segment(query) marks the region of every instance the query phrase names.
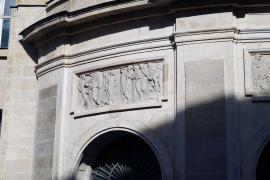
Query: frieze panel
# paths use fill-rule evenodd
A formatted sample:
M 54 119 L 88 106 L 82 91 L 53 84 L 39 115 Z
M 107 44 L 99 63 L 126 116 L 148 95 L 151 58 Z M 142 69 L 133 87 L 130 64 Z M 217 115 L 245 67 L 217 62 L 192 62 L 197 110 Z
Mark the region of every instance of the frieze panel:
M 254 100 L 270 100 L 270 51 L 248 51 L 250 52 L 246 53 L 245 60 L 245 75 L 246 95 L 252 96 Z
M 259 54 L 257 54 L 253 57 L 252 66 L 251 64 L 252 72 L 251 70 L 252 74 L 253 87 L 256 92 L 261 95 L 270 95 L 270 56 L 263 56 Z
M 163 61 L 154 61 L 152 62 L 147 62 L 125 65 L 113 68 L 107 68 L 100 70 L 92 71 L 82 74 L 78 75 L 78 83 L 77 87 L 78 91 L 78 100 L 79 108 L 83 110 L 87 110 L 94 109 L 107 106 L 129 104 L 152 101 L 158 101 L 161 97 L 163 93 Z

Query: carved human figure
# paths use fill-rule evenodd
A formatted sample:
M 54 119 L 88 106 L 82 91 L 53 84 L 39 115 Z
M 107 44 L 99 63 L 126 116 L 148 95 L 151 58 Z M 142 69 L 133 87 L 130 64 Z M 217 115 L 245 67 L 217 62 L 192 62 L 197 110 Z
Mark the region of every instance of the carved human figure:
M 80 75 L 79 86 L 79 90 L 81 93 L 81 97 L 83 101 L 83 103 L 86 108 L 91 107 L 92 107 L 93 103 L 92 82 L 91 84 L 93 76 L 92 73 L 88 73 L 86 74 L 85 74 L 81 76 Z
M 159 93 L 161 90 L 162 74 L 162 64 L 160 63 L 151 63 L 147 64 L 149 65 L 148 71 L 149 69 L 149 73 L 151 76 L 151 78 L 149 79 L 151 83 L 152 88 L 153 86 L 154 91 Z
M 102 87 L 103 93 L 102 100 L 104 105 L 110 105 L 111 99 L 111 95 L 109 91 L 109 83 L 110 79 L 109 77 L 109 73 L 108 71 L 104 71 L 103 74 L 103 89 Z
M 97 73 L 93 73 L 93 77 L 91 81 L 92 95 L 93 102 L 95 106 L 97 106 L 101 105 L 100 92 L 100 91 L 102 87 L 102 81 L 103 77 L 101 72 L 95 72 Z
M 128 79 L 127 78 L 127 82 L 130 82 L 130 89 L 131 95 L 130 93 L 130 98 L 129 102 L 134 102 L 134 92 L 133 94 L 134 90 L 134 85 L 133 78 L 134 70 L 132 65 L 128 65 L 127 68 L 126 74 Z
M 79 104 L 83 107 L 87 107 L 85 108 L 89 107 L 90 102 L 88 100 L 89 98 L 86 92 L 86 88 L 84 86 L 84 80 L 83 76 L 80 76 L 79 78 L 78 89 L 79 93 L 80 91 L 79 96 L 80 94 L 79 99 Z
M 115 70 L 112 70 L 108 71 L 108 81 L 109 79 L 108 84 L 109 82 L 108 87 L 108 93 L 110 97 L 110 104 L 115 104 L 117 101 L 117 94 L 116 90 L 117 86 L 119 83 L 117 79 L 117 72 L 116 74 Z
M 254 57 L 254 61 L 252 63 L 252 71 L 253 83 L 254 89 L 258 91 L 259 94 L 269 94 L 270 92 L 270 60 L 262 57 L 260 54 L 258 54 Z
M 143 76 L 139 66 L 138 64 L 137 64 L 133 66 L 134 72 L 133 80 L 135 88 L 136 89 L 134 89 L 136 93 L 135 92 L 135 97 L 136 101 L 141 101 L 139 100 L 143 99 L 143 94 L 141 86 L 141 82 L 142 76 Z
M 148 71 L 148 64 L 146 63 L 141 63 L 143 64 L 139 64 L 139 66 L 142 76 L 141 75 L 140 85 L 143 96 L 144 97 L 148 97 L 149 93 L 149 87 L 148 87 L 150 79 L 151 79 L 151 76 Z
M 131 80 L 132 84 L 132 102 L 136 102 L 140 100 L 142 96 L 141 94 L 140 83 L 140 75 L 138 71 L 139 69 L 137 65 L 135 68 L 135 65 L 129 65 L 128 68 L 128 78 Z
M 103 71 L 102 74 L 102 82 L 100 92 L 100 100 L 103 106 L 108 105 L 109 105 L 109 99 L 110 97 L 108 95 L 108 80 L 106 71 Z
M 126 104 L 143 101 L 152 99 L 158 97 L 161 91 L 163 78 L 162 80 L 163 70 L 162 63 L 140 63 L 136 64 L 131 64 L 127 66 L 122 66 L 118 68 L 112 69 L 108 69 L 103 71 L 99 71 L 87 73 L 79 76 L 78 88 L 79 94 L 79 103 L 83 108 L 87 109 L 105 106 L 110 105 L 122 104 Z M 266 79 L 268 83 L 269 82 L 268 78 L 267 76 L 262 79 Z
M 123 102 L 124 103 L 129 103 L 130 99 L 131 101 L 132 91 L 131 93 L 132 89 L 132 85 L 131 78 L 129 78 L 128 66 L 127 68 L 127 66 L 123 66 L 120 70 L 120 91 Z

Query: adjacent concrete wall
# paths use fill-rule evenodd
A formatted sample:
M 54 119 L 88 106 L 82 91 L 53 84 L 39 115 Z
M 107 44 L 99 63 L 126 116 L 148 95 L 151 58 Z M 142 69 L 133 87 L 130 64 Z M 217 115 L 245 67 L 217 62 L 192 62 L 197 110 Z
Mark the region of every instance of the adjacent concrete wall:
M 4 109 L 5 96 L 6 90 L 6 83 L 7 65 L 7 49 L 1 49 L 0 52 L 1 59 L 0 60 L 0 109 Z M 5 152 L 6 151 L 5 144 L 2 137 L 0 139 L 0 176 L 3 174 L 4 170 Z M 1 137 L 3 136 L 3 132 L 2 131 L 0 135 L 0 137 Z M 1 132 L 2 130 L 5 127 L 1 126 Z
M 45 3 L 49 0 L 17 0 L 16 3 L 18 5 L 45 5 Z
M 6 76 L 6 71 L 7 59 L 0 59 L 0 93 L 1 91 L 0 96 L 0 109 L 3 109 L 4 105 L 5 92 L 6 90 L 5 91 L 6 86 L 5 88 Z
M 12 13 L 10 37 L 8 57 L 6 68 L 7 72 L 6 81 L 6 93 L 4 105 L 4 109 L 1 141 L 1 145 L 5 150 L 5 158 L 1 165 L 3 168 L 0 175 L 1 179 L 9 180 L 12 179 L 31 179 L 32 173 L 33 143 L 35 125 L 37 101 L 37 82 L 34 70 L 35 63 L 31 57 L 27 54 L 22 45 L 19 41 L 21 36 L 17 35 L 20 31 L 45 15 L 42 7 L 16 7 L 18 8 L 13 8 Z

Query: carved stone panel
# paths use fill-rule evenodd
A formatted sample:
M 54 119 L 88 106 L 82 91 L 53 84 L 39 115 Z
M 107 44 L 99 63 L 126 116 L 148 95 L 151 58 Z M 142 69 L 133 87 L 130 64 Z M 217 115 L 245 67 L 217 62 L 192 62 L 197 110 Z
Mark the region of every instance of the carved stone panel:
M 256 92 L 261 95 L 265 95 L 269 96 L 270 94 L 270 56 L 263 56 L 259 54 L 257 54 L 253 57 L 252 66 L 251 64 L 252 70 L 252 75 L 253 87 Z
M 88 110 L 106 106 L 128 104 L 144 102 L 151 101 L 158 101 L 161 97 L 163 93 L 163 62 L 159 61 L 155 61 L 151 62 L 145 62 L 120 66 L 111 68 L 107 68 L 99 70 L 91 71 L 78 75 L 78 82 L 77 86 L 78 92 L 78 100 L 79 108 L 83 110 Z
M 250 51 L 252 52 L 248 52 L 246 57 L 245 58 L 245 78 L 246 90 L 246 94 L 254 97 L 254 100 L 270 100 L 270 52 L 262 51 L 263 52 Z

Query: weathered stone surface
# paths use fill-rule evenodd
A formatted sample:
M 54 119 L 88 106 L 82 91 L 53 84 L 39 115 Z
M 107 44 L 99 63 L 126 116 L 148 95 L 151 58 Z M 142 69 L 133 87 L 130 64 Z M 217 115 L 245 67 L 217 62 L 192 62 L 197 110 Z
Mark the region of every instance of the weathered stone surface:
M 49 0 L 16 0 L 16 4 L 19 5 L 45 5 L 45 3 Z
M 269 25 L 270 11 L 268 6 L 258 4 L 270 2 L 260 0 L 244 2 L 234 0 L 228 1 L 176 1 L 172 4 L 159 0 L 124 1 L 104 0 L 100 1 L 72 0 L 55 0 L 49 2 L 45 11 L 40 5 L 45 1 L 17 1 L 23 5 L 14 10 L 8 60 L 0 62 L 0 99 L 4 98 L 4 115 L 0 145 L 0 177 L 4 179 L 69 179 L 78 169 L 75 165 L 81 163 L 79 170 L 84 171 L 88 179 L 91 173 L 91 162 L 84 166 L 84 162 L 96 160 L 103 147 L 113 140 L 109 133 L 118 132 L 135 134 L 148 143 L 158 158 L 164 180 L 255 180 L 257 159 L 270 135 L 269 121 L 270 115 L 268 99 L 269 91 Z M 109 137 L 92 147 L 92 143 L 106 132 Z M 94 151 L 81 161 L 80 157 L 84 155 L 86 146 Z M 256 96 L 262 98 L 260 104 L 253 100 Z M 34 168 L 30 163 L 34 159 Z M 31 150 L 34 145 L 35 153 Z
M 224 82 L 224 64 L 222 60 L 211 60 L 213 61 L 195 62 L 189 62 L 185 64 L 186 86 L 186 165 L 186 180 L 211 179 L 215 179 L 226 180 L 226 141 L 225 105 Z
M 39 95 L 38 108 L 38 112 L 36 128 L 35 139 L 34 165 L 35 165 L 33 174 L 34 179 L 42 179 L 46 180 L 48 179 L 52 179 L 53 158 L 54 148 L 55 126 L 56 113 L 57 93 L 57 86 L 54 86 L 47 88 L 40 91 Z
M 37 97 L 37 81 L 35 77 L 34 69 L 35 63 L 26 51 L 20 42 L 18 33 L 27 26 L 39 19 L 45 14 L 42 7 L 36 7 L 27 6 L 12 9 L 12 14 L 8 55 L 7 61 L 1 60 L 1 68 L 5 68 L 0 70 L 0 78 L 2 81 L 2 76 L 5 72 L 5 82 L 1 83 L 0 88 L 5 87 L 5 91 L 0 90 L 1 94 L 0 103 L 4 109 L 3 118 L 1 126 L 1 131 L 0 146 L 1 152 L 0 159 L 0 179 L 10 180 L 13 179 L 30 179 L 32 175 L 33 149 L 33 144 L 36 115 Z M 4 94 L 4 104 L 1 104 L 2 96 Z M 6 61 L 6 65 L 2 64 Z
M 257 54 L 258 55 L 254 56 L 254 60 L 253 60 L 251 65 L 252 69 L 252 75 L 253 87 L 258 94 L 263 95 L 269 96 L 270 94 L 270 58 L 269 58 L 270 56 L 268 56 Z
M 7 65 L 6 67 L 7 61 L 5 60 L 0 60 L 0 93 L 1 91 L 0 96 L 0 109 L 3 109 L 4 105 L 4 101 L 6 88 L 6 73 L 7 73 L 6 69 Z
M 116 105 L 137 103 L 151 101 L 160 101 L 163 95 L 163 62 L 147 62 L 145 63 L 131 64 L 115 68 L 107 69 L 106 68 L 99 71 L 95 71 L 82 74 L 78 76 L 78 101 L 79 105 L 83 110 L 92 109 L 100 107 Z

